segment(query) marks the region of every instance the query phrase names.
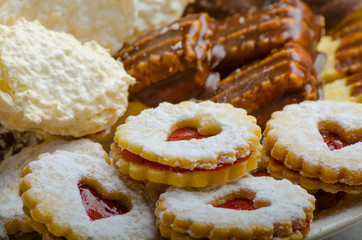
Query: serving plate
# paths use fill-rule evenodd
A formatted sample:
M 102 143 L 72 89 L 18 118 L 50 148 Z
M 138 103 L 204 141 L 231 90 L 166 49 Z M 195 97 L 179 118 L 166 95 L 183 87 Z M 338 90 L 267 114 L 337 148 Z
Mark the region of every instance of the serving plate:
M 310 230 L 306 238 L 308 240 L 319 240 L 325 238 L 345 229 L 355 224 L 362 224 L 362 194 L 354 195 L 349 193 L 344 199 L 339 201 L 334 207 L 327 209 L 323 210 L 315 215 L 313 222 L 311 223 Z

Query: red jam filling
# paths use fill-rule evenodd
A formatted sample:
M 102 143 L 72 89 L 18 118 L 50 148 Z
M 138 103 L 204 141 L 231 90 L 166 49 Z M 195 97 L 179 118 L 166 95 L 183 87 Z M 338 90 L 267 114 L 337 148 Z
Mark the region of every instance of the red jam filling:
M 327 131 L 322 131 L 320 132 L 324 140 L 324 141 L 328 146 L 331 151 L 337 150 L 347 146 L 351 145 L 351 144 L 347 142 L 340 138 L 337 134 L 331 133 Z
M 83 183 L 79 183 L 78 186 L 83 205 L 88 215 L 92 221 L 117 215 L 121 215 L 127 213 L 128 211 L 127 207 L 120 202 L 119 201 L 103 199 L 95 190 Z
M 127 161 L 148 166 L 148 167 L 156 169 L 161 170 L 171 171 L 180 173 L 200 171 L 209 171 L 205 169 L 197 168 L 192 170 L 169 166 L 147 160 L 140 156 L 132 153 L 126 150 L 122 150 L 118 147 L 119 152 Z M 197 129 L 189 127 L 185 127 L 177 129 L 171 133 L 167 140 L 168 141 L 176 141 L 196 139 L 200 139 L 210 137 L 214 135 L 201 135 Z M 247 161 L 249 157 L 248 156 L 244 158 L 238 158 L 234 163 L 228 164 L 219 163 L 217 166 L 213 171 L 218 170 L 225 168 L 230 167 L 243 161 Z
M 225 203 L 221 204 L 215 207 L 221 208 L 225 208 L 237 210 L 254 210 L 256 209 L 253 204 L 253 202 L 246 198 L 235 198 L 237 199 L 230 200 Z
M 168 141 L 179 141 L 184 140 L 199 139 L 211 137 L 213 135 L 201 135 L 198 131 L 197 129 L 189 127 L 183 127 L 185 128 L 181 128 L 177 129 L 171 133 L 167 140 Z
M 147 160 L 140 156 L 132 153 L 126 150 L 122 150 L 118 148 L 120 151 L 120 153 L 123 157 L 125 159 L 128 161 L 133 163 L 145 165 L 151 168 L 162 170 L 171 171 L 181 173 L 189 172 L 202 171 L 210 171 L 206 169 L 196 168 L 192 170 L 169 166 Z M 230 164 L 225 164 L 221 163 L 217 164 L 217 167 L 211 171 L 216 171 L 229 167 L 248 160 L 249 156 L 248 156 L 244 158 L 239 158 L 234 162 Z

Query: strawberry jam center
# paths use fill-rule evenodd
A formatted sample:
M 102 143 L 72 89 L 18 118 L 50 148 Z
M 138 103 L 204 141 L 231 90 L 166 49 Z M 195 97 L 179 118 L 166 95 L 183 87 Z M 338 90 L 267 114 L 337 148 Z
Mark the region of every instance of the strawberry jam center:
M 236 198 L 232 200 L 230 200 L 224 203 L 217 206 L 216 207 L 220 208 L 224 208 L 238 210 L 254 210 L 256 209 L 253 204 L 253 202 L 246 198 Z
M 167 140 L 168 141 L 178 141 L 185 140 L 198 139 L 207 138 L 213 135 L 201 135 L 198 131 L 197 129 L 189 127 L 183 127 L 185 128 L 181 128 L 177 129 L 171 133 Z
M 192 170 L 164 165 L 159 163 L 150 161 L 138 155 L 132 153 L 126 150 L 121 150 L 120 148 L 116 148 L 120 151 L 118 152 L 124 157 L 122 158 L 126 160 L 129 162 L 145 165 L 151 168 L 162 170 L 177 172 L 182 173 L 200 171 L 208 171 L 210 170 L 200 168 L 196 168 Z M 211 171 L 214 171 L 220 170 L 222 169 L 233 166 L 244 161 L 248 160 L 249 156 L 248 156 L 244 158 L 239 158 L 234 162 L 229 164 L 219 163 L 216 168 Z
M 95 190 L 85 184 L 81 183 L 78 186 L 83 205 L 88 215 L 92 221 L 117 215 L 122 215 L 128 212 L 128 208 L 119 201 L 103 199 Z
M 337 150 L 347 146 L 352 145 L 346 141 L 345 141 L 338 136 L 337 134 L 331 133 L 327 131 L 322 131 L 320 132 L 324 140 L 324 141 L 327 145 L 331 151 Z
M 138 155 L 132 153 L 124 149 L 117 147 L 118 153 L 123 156 L 123 159 L 133 163 L 145 165 L 151 168 L 162 170 L 171 171 L 181 173 L 200 171 L 210 171 L 205 169 L 200 168 L 196 168 L 192 170 L 169 166 L 161 164 L 156 162 L 150 161 Z M 197 139 L 208 138 L 214 135 L 201 135 L 196 128 L 189 127 L 184 127 L 175 130 L 168 137 L 167 141 L 177 141 L 186 140 Z M 226 164 L 222 163 L 218 164 L 216 168 L 211 171 L 220 170 L 248 160 L 249 156 L 248 156 L 244 158 L 239 158 L 234 162 L 230 164 Z

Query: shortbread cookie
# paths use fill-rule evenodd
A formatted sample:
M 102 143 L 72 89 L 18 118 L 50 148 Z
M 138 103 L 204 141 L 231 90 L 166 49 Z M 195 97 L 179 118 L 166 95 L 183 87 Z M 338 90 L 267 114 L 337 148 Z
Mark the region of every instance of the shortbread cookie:
M 174 0 L 170 1 L 158 0 L 139 0 L 136 6 L 137 10 L 137 16 L 134 27 L 134 33 L 130 37 L 126 39 L 126 42 L 132 42 L 146 32 L 156 29 L 160 28 L 169 24 L 178 19 L 182 14 L 189 0 Z
M 156 210 L 157 224 L 163 237 L 174 239 L 198 239 L 202 238 L 213 239 L 270 239 L 274 238 L 297 239 L 303 238 L 309 230 L 309 225 L 313 217 L 315 198 L 300 187 L 286 180 L 275 180 L 269 177 L 255 177 L 249 176 L 221 185 L 210 186 L 201 190 L 189 189 L 178 189 L 171 186 L 165 193 L 161 194 Z
M 0 223 L 4 224 L 6 229 L 9 234 L 14 234 L 18 232 L 28 232 L 33 231 L 29 224 L 31 220 L 23 211 L 23 203 L 19 194 L 20 189 L 19 186 L 19 182 L 23 174 L 22 169 L 29 163 L 37 158 L 42 153 L 48 152 L 51 153 L 59 149 L 73 152 L 77 152 L 85 154 L 94 155 L 100 157 L 104 156 L 105 152 L 101 149 L 100 145 L 87 140 L 82 140 L 68 141 L 59 139 L 50 142 L 46 142 L 36 146 L 26 148 L 19 153 L 3 161 L 0 166 Z
M 128 86 L 135 81 L 124 70 L 121 63 L 112 58 L 107 51 L 94 41 L 82 44 L 69 34 L 47 30 L 37 22 L 27 22 L 23 19 L 10 26 L 0 25 L 0 68 L 3 77 L 0 86 L 0 121 L 6 128 L 22 130 L 34 129 L 57 135 L 71 135 L 77 137 L 92 133 L 98 132 L 114 124 L 119 116 L 124 113 L 127 106 Z
M 274 113 L 265 130 L 263 144 L 266 151 L 264 152 L 275 159 L 282 162 L 287 168 L 299 172 L 303 177 L 316 178 L 325 183 L 339 183 L 354 186 L 361 186 L 362 180 L 362 164 L 361 160 L 362 152 L 362 105 L 358 103 L 330 101 L 315 101 L 317 102 L 306 101 L 302 103 L 287 106 L 281 111 Z
M 256 168 L 256 162 L 260 155 L 260 128 L 256 125 L 254 117 L 246 115 L 246 110 L 238 109 L 229 104 L 219 104 L 208 101 L 197 103 L 187 101 L 176 105 L 165 103 L 160 104 L 157 108 L 145 110 L 137 116 L 128 118 L 125 124 L 119 126 L 115 135 L 115 141 L 111 147 L 111 153 L 114 161 L 121 173 L 128 174 L 133 178 L 139 180 L 149 180 L 155 182 L 185 187 L 204 187 L 211 184 L 220 184 L 243 175 L 248 171 Z
M 333 82 L 325 85 L 324 88 L 324 98 L 325 100 L 348 101 L 352 101 L 362 103 L 362 71 L 358 73 L 342 79 L 336 80 Z
M 23 17 L 29 21 L 38 20 L 48 29 L 70 33 L 83 43 L 92 40 L 96 40 L 99 44 L 108 49 L 113 53 L 120 49 L 125 39 L 131 36 L 133 32 L 135 21 L 136 23 L 137 5 L 136 0 L 78 0 L 73 0 L 69 1 L 59 0 L 46 1 L 40 0 L 6 0 L 1 2 L 0 13 L 0 24 L 12 24 L 13 21 Z
M 111 163 L 109 158 L 105 155 L 103 157 L 59 150 L 52 154 L 43 154 L 39 156 L 37 161 L 30 162 L 24 169 L 24 176 L 20 183 L 24 205 L 26 210 L 34 221 L 33 228 L 40 232 L 45 228 L 54 236 L 70 239 L 156 239 L 156 229 L 154 225 L 154 215 L 144 198 L 144 186 L 134 182 L 126 176 L 121 176 L 118 171 Z
M 279 179 L 287 179 L 294 183 L 299 185 L 310 192 L 315 192 L 319 190 L 323 190 L 323 191 L 331 193 L 344 192 L 348 193 L 357 194 L 362 193 L 362 185 L 352 186 L 346 184 L 338 183 L 326 183 L 321 181 L 317 178 L 304 177 L 297 172 L 290 169 L 286 168 L 282 162 L 274 159 L 269 155 L 264 155 L 263 153 L 262 158 L 268 162 L 267 170 L 274 178 Z

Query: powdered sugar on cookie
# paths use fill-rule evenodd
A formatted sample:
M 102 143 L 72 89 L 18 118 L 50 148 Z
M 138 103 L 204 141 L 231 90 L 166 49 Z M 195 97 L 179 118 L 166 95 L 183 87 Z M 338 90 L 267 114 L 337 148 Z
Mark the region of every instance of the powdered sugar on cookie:
M 73 35 L 80 41 L 84 43 L 91 40 L 95 40 L 101 45 L 114 53 L 122 47 L 124 40 L 132 35 L 137 13 L 137 0 L 101 0 L 54 0 L 50 1 L 34 0 L 6 0 L 1 2 L 0 13 L 0 24 L 10 24 L 21 17 L 25 18 L 29 21 L 38 20 L 48 29 L 54 30 L 60 32 L 64 31 Z
M 115 141 L 119 147 L 141 156 L 148 160 L 175 167 L 180 167 L 190 169 L 198 168 L 211 169 L 215 168 L 218 163 L 233 163 L 237 158 L 241 158 L 249 156 L 253 150 L 258 149 L 260 136 L 260 129 L 255 123 L 255 118 L 251 116 L 247 116 L 245 110 L 234 108 L 229 104 L 218 104 L 207 101 L 199 103 L 188 101 L 176 105 L 165 103 L 161 103 L 157 108 L 144 110 L 141 114 L 135 117 L 129 117 L 124 125 L 120 125 L 117 130 L 115 137 Z M 203 135 L 213 135 L 204 139 L 193 139 L 186 141 L 166 141 L 172 131 L 184 127 L 194 127 Z
M 112 58 L 107 51 L 94 41 L 82 44 L 69 34 L 47 30 L 37 22 L 27 22 L 22 19 L 10 26 L 0 25 L 0 70 L 2 74 L 0 81 L 0 121 L 6 128 L 22 130 L 33 129 L 40 130 L 51 134 L 80 136 L 101 131 L 115 123 L 118 117 L 123 114 L 127 106 L 128 86 L 135 81 L 125 72 L 121 63 Z
M 285 166 L 294 170 L 299 171 L 302 176 L 318 178 L 327 183 L 334 183 L 338 182 L 353 185 L 360 185 L 362 181 L 362 162 L 360 156 L 362 156 L 362 105 L 357 103 L 349 102 L 325 101 L 319 101 L 313 102 L 307 101 L 300 104 L 289 105 L 279 112 L 275 112 L 270 120 L 264 133 L 265 139 L 263 144 L 273 158 L 284 162 Z M 331 151 L 321 135 L 322 129 L 339 135 L 343 139 L 353 144 L 335 151 Z
M 45 224 L 48 230 L 56 236 L 62 236 L 68 238 L 73 238 L 84 239 L 88 238 L 95 239 L 155 239 L 156 230 L 154 224 L 154 217 L 152 211 L 143 198 L 144 191 L 143 186 L 136 183 L 130 186 L 121 178 L 119 173 L 116 168 L 107 162 L 107 159 L 93 156 L 63 151 L 58 151 L 53 154 L 49 154 L 41 155 L 38 160 L 30 163 L 24 170 L 25 177 L 21 181 L 22 197 L 25 205 L 29 210 L 34 221 Z M 78 183 L 85 183 L 100 192 L 102 196 L 121 201 L 129 208 L 129 212 L 122 215 L 118 215 L 91 221 L 84 208 L 78 188 Z
M 23 168 L 29 163 L 37 158 L 39 154 L 47 152 L 51 153 L 59 149 L 67 151 L 76 152 L 101 157 L 105 157 L 106 153 L 102 151 L 100 145 L 84 139 L 82 140 L 68 141 L 59 139 L 51 142 L 43 143 L 37 146 L 29 147 L 17 154 L 3 161 L 0 166 L 0 223 L 4 224 L 8 233 L 13 234 L 20 231 L 25 232 L 33 231 L 29 225 L 31 220 L 23 211 L 23 203 L 19 193 L 20 191 L 19 182 L 23 174 Z
M 182 233 L 191 234 L 193 226 L 205 226 L 207 235 L 199 236 L 208 238 L 219 237 L 217 234 L 222 231 L 230 231 L 236 234 L 232 236 L 237 238 L 243 236 L 247 236 L 251 239 L 253 235 L 267 239 L 281 233 L 277 231 L 283 231 L 290 234 L 297 229 L 303 229 L 306 223 L 312 219 L 312 212 L 314 208 L 314 197 L 310 195 L 302 188 L 286 180 L 277 181 L 269 177 L 255 177 L 250 176 L 222 185 L 217 185 L 198 190 L 192 190 L 178 189 L 171 187 L 164 193 L 160 197 L 156 211 L 159 224 L 165 224 Z M 214 207 L 224 201 L 231 200 L 238 197 L 244 197 L 250 199 L 258 209 L 250 211 L 235 210 Z M 178 223 L 190 222 L 186 231 L 183 226 L 178 226 Z M 174 215 L 174 220 L 170 223 L 169 218 Z

